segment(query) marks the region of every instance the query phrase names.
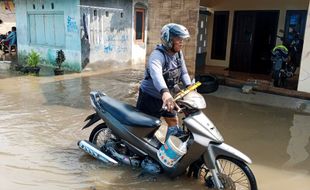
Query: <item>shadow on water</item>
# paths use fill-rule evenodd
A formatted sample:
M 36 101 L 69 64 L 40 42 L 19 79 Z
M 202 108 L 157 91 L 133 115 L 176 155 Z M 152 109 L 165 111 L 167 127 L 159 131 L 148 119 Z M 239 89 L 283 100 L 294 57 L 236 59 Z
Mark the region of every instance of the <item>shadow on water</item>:
M 286 162 L 284 166 L 289 167 L 296 167 L 302 169 L 308 169 L 309 173 L 310 171 L 310 161 L 309 157 L 310 151 L 310 129 L 309 125 L 310 117 L 309 115 L 295 114 L 294 113 L 293 122 L 290 128 L 290 133 L 291 137 L 288 144 L 287 151 L 287 152 L 290 156 L 289 160 Z

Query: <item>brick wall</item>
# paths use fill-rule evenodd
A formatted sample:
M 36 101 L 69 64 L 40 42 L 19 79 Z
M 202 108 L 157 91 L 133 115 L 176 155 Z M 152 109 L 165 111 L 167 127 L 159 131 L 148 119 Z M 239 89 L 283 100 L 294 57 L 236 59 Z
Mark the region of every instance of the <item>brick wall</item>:
M 188 29 L 190 33 L 191 37 L 189 41 L 185 43 L 185 47 L 183 47 L 183 51 L 189 73 L 193 75 L 195 70 L 196 50 L 197 27 L 198 22 L 199 10 L 199 0 L 149 0 L 148 17 L 148 28 L 147 51 L 147 57 L 149 55 L 156 45 L 160 43 L 160 31 L 163 26 L 168 23 L 172 22 L 184 25 Z

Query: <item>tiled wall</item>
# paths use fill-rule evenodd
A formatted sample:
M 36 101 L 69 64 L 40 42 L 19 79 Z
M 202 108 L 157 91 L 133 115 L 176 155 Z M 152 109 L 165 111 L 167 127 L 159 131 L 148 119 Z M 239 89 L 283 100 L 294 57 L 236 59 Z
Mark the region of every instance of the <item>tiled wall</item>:
M 188 69 L 190 74 L 194 74 L 195 69 L 196 49 L 197 28 L 199 12 L 199 0 L 149 0 L 149 18 L 148 31 L 147 52 L 147 56 L 149 55 L 156 45 L 160 43 L 160 31 L 163 26 L 168 23 L 172 22 L 184 25 L 189 31 L 191 36 L 190 40 L 186 43 L 184 48 L 183 46 L 183 51 Z

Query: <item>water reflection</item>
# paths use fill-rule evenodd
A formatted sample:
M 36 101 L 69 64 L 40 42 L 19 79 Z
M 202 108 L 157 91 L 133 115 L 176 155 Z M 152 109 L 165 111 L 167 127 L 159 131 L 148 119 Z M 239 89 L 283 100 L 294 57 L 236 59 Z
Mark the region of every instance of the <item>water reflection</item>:
M 89 81 L 89 77 L 85 77 L 83 78 L 77 78 L 63 81 L 63 80 L 52 82 L 45 83 L 41 85 L 42 91 L 46 101 L 45 104 L 48 105 L 57 105 L 73 107 L 78 108 L 83 108 L 87 107 L 88 103 L 88 99 L 85 99 L 91 90 L 90 88 Z
M 257 105 L 253 105 L 236 101 L 224 101 L 218 98 L 210 96 L 206 97 L 209 105 L 206 111 L 207 113 L 222 133 L 226 142 L 236 147 L 244 152 L 253 159 L 254 163 L 262 164 L 274 167 L 281 167 L 289 158 L 286 151 L 290 137 L 289 128 L 292 124 L 293 112 L 289 110 L 263 106 Z M 260 150 L 258 155 L 256 152 Z
M 54 81 L 41 84 L 41 88 L 46 101 L 45 104 L 48 105 L 57 105 L 73 107 L 78 108 L 88 108 L 89 104 L 89 93 L 94 90 L 98 90 L 103 92 L 116 98 L 126 102 L 134 104 L 135 100 L 135 96 L 137 92 L 137 87 L 139 82 L 142 75 L 142 71 L 136 70 L 124 70 L 126 71 L 113 73 L 103 75 L 94 75 L 90 77 L 74 78 L 74 79 Z
M 305 161 L 309 158 L 309 150 L 310 130 L 309 123 L 310 119 L 310 116 L 307 115 L 295 114 L 294 113 L 293 124 L 290 129 L 291 135 L 287 149 L 287 153 L 289 154 L 290 158 L 284 165 L 284 166 L 291 167 L 295 166 Z M 308 146 L 308 151 L 307 149 Z

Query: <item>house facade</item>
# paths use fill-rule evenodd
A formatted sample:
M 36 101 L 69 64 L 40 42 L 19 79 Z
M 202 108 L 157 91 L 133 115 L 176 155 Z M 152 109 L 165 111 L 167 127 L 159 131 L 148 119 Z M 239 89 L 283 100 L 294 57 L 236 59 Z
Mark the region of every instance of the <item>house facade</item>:
M 80 72 L 87 64 L 96 62 L 103 65 L 107 62 L 113 61 L 120 62 L 129 62 L 135 64 L 145 60 L 146 44 L 146 26 L 145 26 L 147 3 L 143 0 L 113 0 L 107 1 L 91 0 L 71 0 L 67 1 L 55 0 L 16 0 L 16 21 L 18 40 L 18 57 L 21 63 L 32 49 L 40 54 L 42 59 L 42 63 L 51 66 L 55 65 L 56 51 L 62 49 L 67 57 L 63 67 L 68 70 Z M 134 27 L 140 33 L 133 32 Z M 136 56 L 133 52 L 139 52 Z M 138 23 L 133 21 L 138 20 Z
M 149 0 L 148 3 L 149 4 L 148 11 L 148 34 L 147 53 L 148 56 L 153 49 L 154 49 L 156 45 L 160 43 L 160 31 L 163 26 L 168 23 L 172 22 L 181 24 L 185 26 L 189 30 L 190 36 L 190 40 L 186 42 L 182 50 L 185 56 L 186 64 L 190 74 L 194 76 L 195 70 L 195 66 L 197 41 L 198 29 L 198 24 L 200 4 L 200 0 Z
M 289 0 L 283 1 L 279 0 L 271 1 L 264 0 L 260 1 L 253 1 L 237 0 L 233 1 L 225 0 L 197 0 L 191 1 L 187 0 L 179 1 L 149 0 L 149 33 L 147 50 L 148 54 L 159 41 L 157 32 L 166 22 L 174 22 L 182 24 L 189 28 L 191 35 L 191 39 L 185 46 L 184 51 L 187 65 L 192 75 L 202 70 L 206 66 L 218 66 L 227 68 L 230 70 L 249 73 L 256 73 L 270 75 L 272 64 L 270 60 L 270 53 L 274 46 L 283 42 L 276 35 L 289 38 L 289 30 L 293 27 L 299 32 L 304 40 L 302 54 L 300 54 L 300 68 L 295 72 L 299 72 L 298 91 L 310 92 L 310 54 L 309 40 L 310 36 L 310 31 L 309 0 Z
M 288 32 L 292 26 L 301 34 L 304 40 L 303 50 L 300 59 L 298 91 L 310 92 L 310 66 L 309 62 L 310 48 L 308 43 L 310 36 L 309 19 L 309 0 L 296 0 L 254 1 L 236 0 L 232 2 L 227 0 L 113 0 L 102 1 L 98 0 L 70 0 L 66 1 L 54 0 L 16 0 L 16 20 L 18 39 L 18 49 L 19 59 L 23 59 L 31 49 L 40 52 L 45 63 L 53 65 L 55 61 L 56 51 L 62 48 L 67 58 L 64 66 L 69 70 L 80 71 L 89 63 L 96 63 L 103 66 L 107 62 L 120 62 L 144 65 L 147 57 L 156 45 L 160 43 L 160 29 L 167 23 L 172 22 L 179 23 L 187 27 L 191 35 L 190 39 L 183 48 L 189 72 L 193 76 L 197 70 L 207 65 L 224 67 L 236 71 L 269 75 L 272 67 L 270 59 L 270 53 L 273 47 L 281 42 L 277 36 L 289 37 Z
M 309 13 L 309 0 L 279 0 L 269 1 L 265 0 L 259 1 L 252 1 L 236 0 L 233 2 L 226 0 L 201 0 L 199 5 L 207 7 L 211 12 L 208 17 L 207 33 L 209 34 L 207 41 L 207 52 L 204 63 L 205 65 L 220 66 L 226 67 L 230 70 L 249 73 L 270 74 L 272 66 L 270 59 L 270 51 L 278 44 L 282 44 L 282 41 L 276 36 L 281 36 L 287 39 L 290 37 L 289 31 L 292 27 L 298 32 L 304 40 L 303 50 L 299 58 L 300 62 L 300 68 L 295 72 L 299 74 L 298 91 L 310 92 L 310 71 L 309 58 L 310 50 L 308 45 L 310 32 L 309 24 L 310 20 Z
M 159 31 L 161 26 L 168 22 L 175 22 L 180 23 L 188 27 L 191 34 L 190 42 L 186 44 L 184 49 L 187 65 L 192 75 L 197 71 L 207 65 L 224 67 L 230 70 L 248 73 L 256 73 L 270 75 L 272 64 L 270 60 L 270 53 L 274 46 L 283 42 L 276 35 L 289 39 L 289 31 L 292 26 L 299 32 L 304 40 L 303 50 L 300 56 L 300 61 L 299 74 L 298 91 L 310 92 L 310 51 L 310 45 L 307 43 L 310 39 L 310 31 L 309 0 L 279 0 L 269 1 L 265 0 L 259 1 L 234 0 L 233 2 L 228 0 L 196 0 L 192 1 L 186 0 L 178 1 L 166 0 L 149 0 L 149 31 L 147 52 L 150 52 L 158 41 L 158 34 L 153 32 Z

